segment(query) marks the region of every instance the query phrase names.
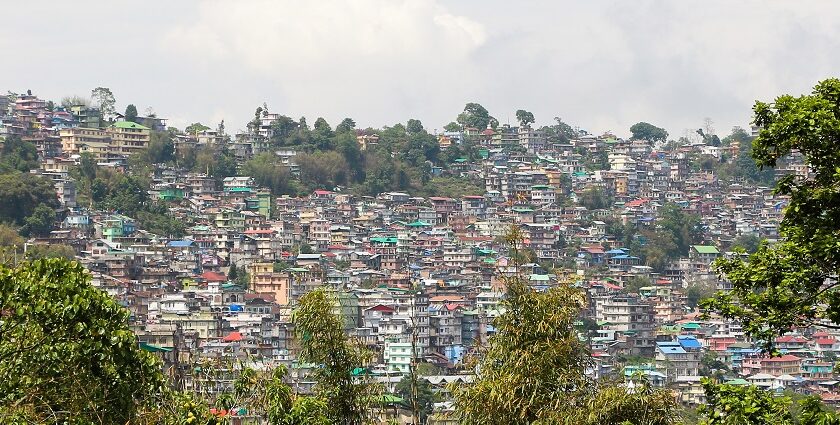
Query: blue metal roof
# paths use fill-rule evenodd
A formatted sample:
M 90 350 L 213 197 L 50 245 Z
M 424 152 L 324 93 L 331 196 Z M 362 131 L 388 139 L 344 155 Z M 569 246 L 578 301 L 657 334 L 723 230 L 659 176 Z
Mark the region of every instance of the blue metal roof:
M 680 335 L 678 338 L 679 344 L 684 348 L 689 349 L 702 348 L 702 344 L 698 340 L 692 336 Z
M 189 240 L 173 240 L 175 241 L 170 241 L 167 245 L 167 246 L 172 247 L 188 247 L 193 245 L 195 241 Z

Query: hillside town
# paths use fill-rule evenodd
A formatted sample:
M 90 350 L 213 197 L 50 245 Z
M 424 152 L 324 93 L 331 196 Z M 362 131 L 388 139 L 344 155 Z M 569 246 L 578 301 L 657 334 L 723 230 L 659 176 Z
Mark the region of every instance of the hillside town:
M 340 142 L 333 149 L 357 177 L 313 179 L 311 157 L 329 149 L 288 142 L 284 116 L 262 107 L 243 131 L 198 126 L 182 132 L 154 114 L 105 112 L 90 102 L 54 103 L 29 93 L 0 96 L 0 138 L 4 151 L 34 147 L 26 174 L 50 181 L 55 197 L 46 227 L 38 232 L 33 216 L 21 218 L 24 229 L 34 229 L 2 252 L 6 263 L 51 246 L 80 262 L 92 274 L 92 282 L 130 311 L 130 326 L 142 348 L 159 356 L 176 385 L 187 391 L 218 391 L 231 385 L 238 371 L 233 365 L 225 375 L 207 375 L 197 365 L 234 361 L 262 370 L 285 365 L 294 389 L 311 392 L 313 365 L 299 361 L 291 316 L 301 297 L 319 287 L 333 294 L 335 314 L 341 314 L 346 334 L 368 348 L 375 359 L 365 372 L 393 394 L 398 383 L 417 366 L 437 397 L 429 423 L 447 424 L 451 386 L 471 382 L 475 374 L 466 361 L 495 335 L 494 320 L 504 313 L 505 277 L 521 274 L 536 291 L 568 284 L 585 293 L 587 306 L 576 328 L 592 354 L 587 373 L 591 378 L 622 380 L 630 388 L 643 381 L 668 390 L 688 410 L 706 403 L 700 378 L 711 377 L 736 385 L 818 396 L 828 405 L 840 403 L 840 381 L 834 371 L 840 347 L 840 331 L 816 327 L 798 328 L 774 341 L 779 355 L 769 356 L 758 341 L 746 337 L 740 323 L 702 312 L 701 301 L 731 286 L 713 267 L 716 259 L 745 257 L 762 243 L 775 243 L 787 198 L 773 193 L 774 179 L 789 175 L 803 179 L 811 172 L 795 154 L 772 170 L 750 170 L 742 163 L 759 128 L 735 129 L 729 137 L 718 137 L 710 126 L 676 139 L 641 125 L 630 139 L 571 127 L 556 118 L 556 125 L 537 126 L 529 113 L 517 114 L 517 122 L 504 124 L 473 110 L 444 130 L 404 127 L 398 139 L 410 146 L 413 137 L 423 137 L 420 159 L 411 163 L 395 145 L 382 146 L 394 129 L 335 128 L 330 137 L 353 140 L 352 156 L 378 155 L 399 162 L 376 193 L 370 164 L 360 168 Z M 284 176 L 280 185 L 250 171 L 264 157 Z M 164 133 L 173 158 L 162 161 L 148 159 Z M 503 237 L 513 226 L 522 232 L 522 249 L 513 253 Z M 209 165 L 186 164 L 181 155 L 185 152 L 211 152 Z M 122 181 L 146 181 L 116 198 Z M 393 416 L 408 415 L 395 396 Z M 229 157 L 229 172 L 211 161 Z

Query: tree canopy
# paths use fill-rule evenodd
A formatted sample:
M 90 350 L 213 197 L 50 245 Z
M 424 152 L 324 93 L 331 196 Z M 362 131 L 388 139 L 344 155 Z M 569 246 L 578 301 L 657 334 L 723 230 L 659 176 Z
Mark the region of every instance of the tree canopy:
M 477 103 L 467 103 L 462 113 L 458 115 L 457 122 L 462 126 L 476 128 L 480 130 L 487 128 L 491 120 L 489 113 L 483 106 Z
M 132 422 L 143 409 L 160 401 L 165 384 L 157 358 L 139 349 L 134 335 L 127 325 L 128 313 L 106 293 L 90 285 L 88 274 L 80 264 L 61 259 L 45 259 L 22 264 L 14 268 L 0 266 L 0 309 L 4 317 L 0 324 L 0 416 L 23 417 L 34 422 L 123 424 Z
M 633 140 L 644 140 L 652 143 L 659 142 L 661 143 L 667 141 L 668 134 L 666 130 L 646 122 L 640 122 L 630 127 L 631 135 Z
M 494 320 L 495 334 L 469 365 L 475 367 L 476 375 L 473 382 L 463 387 L 454 387 L 456 416 L 464 424 L 618 424 L 627 421 L 632 423 L 663 424 L 671 423 L 673 402 L 668 392 L 652 390 L 644 385 L 636 391 L 629 391 L 624 387 L 597 383 L 586 376 L 585 370 L 591 361 L 590 353 L 573 326 L 585 304 L 584 293 L 565 282 L 541 292 L 530 287 L 521 275 L 503 278 L 507 293 L 502 302 L 503 313 Z M 513 258 L 517 257 L 523 233 L 513 226 L 505 237 Z
M 372 386 L 362 378 L 357 380 L 354 371 L 365 370 L 370 359 L 370 353 L 359 344 L 349 339 L 345 333 L 342 317 L 332 313 L 336 300 L 323 289 L 317 289 L 307 293 L 300 298 L 299 303 L 292 316 L 296 337 L 300 345 L 299 360 L 321 366 L 315 369 L 314 375 L 317 382 L 316 388 L 317 394 L 327 400 L 328 414 L 332 423 L 341 423 L 350 425 L 363 424 L 369 413 L 368 406 L 372 397 Z
M 782 240 L 774 245 L 762 245 L 746 261 L 736 258 L 719 260 L 715 267 L 733 286 L 732 292 L 722 293 L 704 303 L 706 308 L 728 318 L 740 320 L 747 335 L 762 341 L 766 349 L 772 350 L 774 338 L 796 326 L 840 324 L 840 293 L 836 276 L 840 261 L 837 248 L 840 244 L 840 151 L 836 148 L 840 142 L 840 79 L 828 79 L 817 84 L 811 94 L 795 97 L 783 94 L 772 103 L 757 102 L 754 107 L 755 123 L 763 129 L 753 143 L 752 155 L 759 167 L 774 167 L 795 149 L 812 171 L 808 179 L 789 174 L 778 181 L 774 193 L 790 198 L 779 230 Z
M 532 113 L 521 109 L 516 111 L 516 117 L 518 122 L 520 126 L 524 127 L 529 125 L 535 122 L 535 117 Z
M 129 104 L 126 108 L 124 115 L 124 119 L 127 121 L 132 122 L 136 122 L 138 116 L 138 112 L 136 106 L 132 104 Z

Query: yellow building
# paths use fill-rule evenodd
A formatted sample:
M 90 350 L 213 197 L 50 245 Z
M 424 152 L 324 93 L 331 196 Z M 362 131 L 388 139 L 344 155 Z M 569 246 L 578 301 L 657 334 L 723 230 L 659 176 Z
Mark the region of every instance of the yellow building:
M 289 274 L 287 273 L 274 271 L 274 263 L 270 262 L 255 262 L 250 265 L 249 275 L 250 277 L 250 289 L 259 294 L 272 294 L 275 302 L 281 305 L 287 305 L 290 299 L 291 291 Z
M 89 128 L 78 127 L 61 130 L 60 134 L 63 152 L 70 155 L 88 152 L 94 155 L 97 161 L 107 161 L 132 155 L 138 153 L 147 147 L 150 141 L 150 129 L 137 123 L 126 121 L 119 121 L 105 129 Z
M 60 130 L 60 135 L 63 153 L 71 155 L 74 154 L 80 154 L 86 152 L 92 153 L 97 159 L 102 158 L 107 158 L 110 144 L 110 137 L 105 130 L 93 128 L 84 128 L 78 127 Z
M 150 141 L 150 129 L 142 125 L 128 121 L 119 121 L 108 128 L 111 138 L 111 147 L 113 151 L 127 157 L 133 154 L 138 153 L 147 147 Z

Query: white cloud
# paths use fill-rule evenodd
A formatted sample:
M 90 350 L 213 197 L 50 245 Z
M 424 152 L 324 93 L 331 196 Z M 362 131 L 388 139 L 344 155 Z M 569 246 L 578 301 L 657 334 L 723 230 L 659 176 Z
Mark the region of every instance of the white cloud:
M 511 120 L 516 109 L 532 110 L 539 123 L 549 123 L 554 115 L 594 131 L 612 130 L 623 135 L 634 122 L 644 120 L 666 127 L 674 136 L 701 125 L 704 117 L 711 117 L 720 133 L 735 125 L 747 125 L 754 99 L 771 99 L 780 93 L 805 93 L 819 80 L 837 74 L 840 67 L 840 1 L 803 1 L 718 0 L 550 1 L 379 0 L 315 1 L 268 0 L 148 2 L 128 16 L 122 7 L 103 7 L 93 0 L 44 6 L 36 2 L 14 2 L 4 8 L 5 23 L 0 29 L 0 45 L 15 51 L 14 59 L 0 68 L 1 89 L 28 89 L 52 99 L 71 94 L 85 94 L 98 85 L 111 86 L 120 104 L 150 105 L 180 127 L 199 120 L 214 125 L 223 117 L 229 129 L 242 128 L 257 106 L 266 101 L 272 110 L 294 116 L 325 117 L 334 124 L 349 115 L 362 125 L 380 126 L 419 117 L 428 128 L 438 128 L 455 117 L 466 102 L 481 102 L 501 121 Z M 38 16 L 42 25 L 32 28 L 30 16 Z

